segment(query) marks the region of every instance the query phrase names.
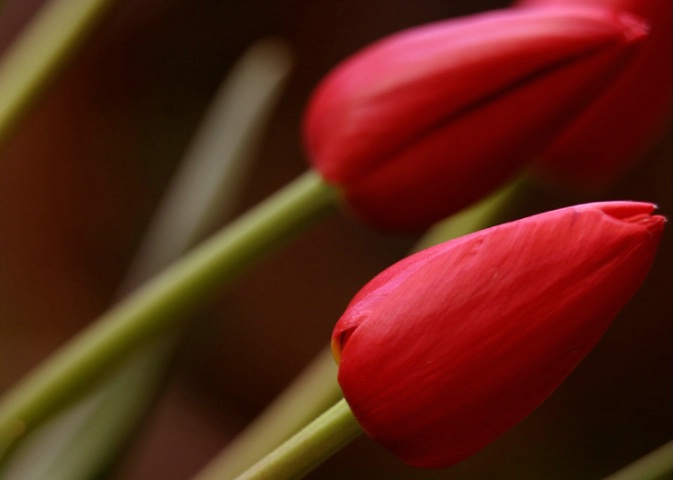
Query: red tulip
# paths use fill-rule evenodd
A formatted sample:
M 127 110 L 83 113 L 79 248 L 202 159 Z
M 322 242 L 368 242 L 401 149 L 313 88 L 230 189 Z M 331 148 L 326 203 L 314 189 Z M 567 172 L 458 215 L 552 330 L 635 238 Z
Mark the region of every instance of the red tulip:
M 645 34 L 643 24 L 632 16 L 603 9 L 601 8 L 508 9 L 436 23 L 398 33 L 372 45 L 339 65 L 318 87 L 308 107 L 305 122 L 305 135 L 309 157 L 326 180 L 340 187 L 350 208 L 370 223 L 390 229 L 422 229 L 477 200 L 509 178 L 556 136 L 612 78 L 631 56 L 633 44 Z
M 475 453 L 533 411 L 565 378 L 598 341 L 620 309 L 638 289 L 653 261 L 666 219 L 651 214 L 655 206 L 647 203 L 605 202 L 560 209 L 484 230 L 417 253 L 379 274 L 356 295 L 334 329 L 332 340 L 334 355 L 340 359 L 338 378 L 343 394 L 364 431 L 410 465 L 425 467 L 447 467 Z
M 651 30 L 633 60 L 611 86 L 591 104 L 582 115 L 543 155 L 538 165 L 540 172 L 553 179 L 585 187 L 602 187 L 619 178 L 661 137 L 671 118 L 673 83 L 673 2 L 669 0 L 523 0 L 517 4 L 526 7 L 548 5 L 560 6 L 587 5 L 625 10 L 640 16 L 651 24 Z

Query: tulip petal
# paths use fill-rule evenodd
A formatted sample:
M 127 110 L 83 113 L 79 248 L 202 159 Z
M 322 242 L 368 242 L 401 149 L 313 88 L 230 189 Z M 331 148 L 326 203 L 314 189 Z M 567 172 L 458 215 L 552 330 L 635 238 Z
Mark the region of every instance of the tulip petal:
M 634 44 L 647 30 L 635 17 L 600 8 L 567 8 L 513 9 L 486 13 L 412 29 L 375 43 L 336 68 L 318 87 L 308 107 L 304 126 L 307 148 L 313 163 L 327 181 L 341 186 L 349 206 L 363 218 L 383 228 L 410 230 L 422 228 L 472 203 L 513 175 L 584 109 L 587 102 L 610 81 L 631 55 Z
M 426 467 L 447 467 L 471 455 L 524 418 L 558 386 L 601 337 L 614 317 L 639 287 L 652 263 L 664 224 L 664 217 L 652 215 L 653 204 L 629 202 L 606 202 L 561 209 L 478 232 L 415 254 L 374 278 L 353 300 L 335 328 L 333 337 L 342 352 L 338 379 L 345 397 L 359 422 L 368 434 L 409 464 Z M 350 332 L 345 340 L 340 334 L 346 329 Z

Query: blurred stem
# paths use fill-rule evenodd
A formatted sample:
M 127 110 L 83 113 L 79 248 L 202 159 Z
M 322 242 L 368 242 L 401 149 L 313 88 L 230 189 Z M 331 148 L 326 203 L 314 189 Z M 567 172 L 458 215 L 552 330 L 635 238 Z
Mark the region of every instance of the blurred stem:
M 241 272 L 248 265 L 333 208 L 336 190 L 324 183 L 317 173 L 309 171 L 292 183 L 216 234 L 110 310 L 58 352 L 46 360 L 36 371 L 8 393 L 0 403 L 0 458 L 4 456 L 18 438 L 91 384 L 101 372 L 105 371 L 143 341 L 161 332 L 176 326 L 187 311 L 203 302 L 206 296 Z
M 233 67 L 212 100 L 185 155 L 171 181 L 144 235 L 137 253 L 120 288 L 122 294 L 130 291 L 184 253 L 218 224 L 230 218 L 242 190 L 247 183 L 258 148 L 263 144 L 264 131 L 285 84 L 292 64 L 292 54 L 286 43 L 274 38 L 264 38 L 251 45 Z M 48 428 L 33 435 L 39 440 L 46 436 L 54 436 L 58 439 L 37 450 L 28 448 L 34 439 L 20 445 L 27 467 L 23 470 L 12 469 L 11 478 L 34 479 L 35 466 L 42 465 L 41 478 L 58 478 L 62 480 L 82 480 L 96 477 L 119 456 L 153 404 L 165 379 L 170 361 L 180 342 L 180 331 L 172 332 L 150 342 L 146 342 L 124 360 L 124 364 L 105 380 L 104 384 L 48 423 L 56 423 L 62 417 L 66 417 L 59 432 Z M 78 417 L 72 409 L 82 412 Z
M 75 408 L 66 410 L 43 424 L 17 448 L 1 477 L 14 480 L 81 479 L 99 478 L 94 472 L 100 472 L 111 464 L 120 446 L 134 426 L 138 424 L 154 398 L 154 393 L 163 380 L 163 374 L 166 368 L 164 359 L 169 355 L 176 340 L 175 331 L 169 336 L 163 335 L 143 345 L 141 350 L 133 354 L 120 365 L 120 369 L 105 379 L 105 383 L 75 404 Z
M 413 251 L 419 251 L 432 246 L 497 224 L 504 211 L 516 202 L 526 181 L 526 177 L 521 176 L 479 202 L 440 222 L 429 230 L 419 241 Z
M 238 480 L 260 480 L 264 479 L 285 480 L 300 478 L 312 470 L 363 432 L 344 399 L 342 399 L 326 412 L 257 463 L 236 478 Z M 202 480 L 223 480 L 227 477 L 213 475 L 208 477 L 202 477 Z
M 4 56 L 0 65 L 0 142 L 0 147 L 7 140 L 19 120 L 23 116 L 86 36 L 97 24 L 109 7 L 113 4 L 113 0 L 52 0 L 43 6 L 29 25 L 20 35 Z
M 619 471 L 605 478 L 604 480 L 664 480 L 672 478 L 673 468 L 673 441 L 667 443 Z
M 341 393 L 336 380 L 336 366 L 331 354 L 331 350 L 328 345 L 315 358 L 293 383 L 257 418 L 196 476 L 197 480 L 208 480 L 232 478 L 310 422 L 309 421 L 339 398 Z M 431 246 L 493 225 L 501 219 L 504 211 L 517 201 L 525 183 L 525 178 L 521 177 L 474 205 L 441 222 L 426 233 L 412 250 L 418 251 Z
M 193 480 L 204 480 L 233 478 L 267 454 L 322 413 L 341 398 L 341 391 L 336 380 L 337 366 L 331 354 L 330 347 L 322 350 L 294 381 L 231 443 L 204 469 Z
M 185 252 L 217 224 L 229 218 L 251 171 L 254 158 L 273 110 L 282 92 L 292 64 L 292 54 L 285 42 L 272 38 L 264 38 L 248 48 L 223 81 L 210 104 L 185 155 L 171 181 L 144 235 L 137 253 L 121 286 L 120 293 L 125 294 Z M 6 474 L 9 478 L 31 480 L 54 478 L 65 480 L 83 480 L 95 477 L 119 455 L 153 403 L 164 380 L 170 359 L 180 340 L 178 331 L 144 344 L 125 359 L 119 369 L 106 377 L 104 383 L 36 430 L 11 457 Z

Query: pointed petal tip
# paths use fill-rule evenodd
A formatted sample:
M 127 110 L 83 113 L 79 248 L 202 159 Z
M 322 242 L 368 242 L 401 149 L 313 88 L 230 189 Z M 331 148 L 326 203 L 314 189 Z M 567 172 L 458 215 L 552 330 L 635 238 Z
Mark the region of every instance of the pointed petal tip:
M 549 5 L 536 5 L 535 9 L 568 14 L 574 13 L 579 17 L 590 17 L 601 19 L 605 25 L 610 25 L 620 33 L 625 43 L 630 43 L 640 41 L 647 37 L 650 34 L 651 26 L 648 20 L 634 13 L 617 8 L 594 5 L 566 5 L 553 4 Z
M 650 214 L 658 208 L 658 205 L 648 202 L 642 202 L 625 200 L 623 201 L 613 201 L 589 203 L 584 205 L 579 206 L 580 208 L 593 209 L 598 209 L 607 215 L 615 218 L 616 219 L 625 219 L 637 215 Z
M 587 208 L 596 208 L 605 214 L 613 218 L 630 224 L 642 226 L 653 232 L 661 231 L 667 221 L 666 217 L 659 215 L 651 215 L 659 207 L 655 204 L 646 202 L 618 201 L 607 202 L 588 204 Z

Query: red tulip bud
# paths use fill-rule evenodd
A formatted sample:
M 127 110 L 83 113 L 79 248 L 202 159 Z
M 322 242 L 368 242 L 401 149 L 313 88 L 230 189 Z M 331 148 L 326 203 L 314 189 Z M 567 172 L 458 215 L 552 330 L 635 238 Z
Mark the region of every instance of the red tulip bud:
M 336 357 L 340 359 L 338 379 L 348 403 L 364 431 L 410 465 L 425 467 L 447 467 L 475 453 L 533 411 L 565 378 L 598 341 L 620 309 L 638 289 L 652 263 L 666 219 L 651 214 L 655 206 L 646 203 L 608 202 L 565 208 L 494 227 L 430 248 L 407 258 L 379 274 L 356 295 L 334 329 L 332 343 Z
M 538 163 L 539 171 L 552 179 L 585 187 L 602 187 L 617 179 L 626 172 L 661 135 L 671 118 L 673 73 L 673 2 L 669 0 L 525 0 L 518 2 L 520 6 L 563 5 L 590 5 L 625 10 L 640 16 L 650 23 L 652 29 L 633 59 L 620 75 L 553 144 L 542 156 Z
M 631 16 L 602 9 L 576 8 L 510 9 L 436 23 L 398 33 L 372 45 L 339 65 L 318 87 L 308 107 L 305 123 L 305 137 L 310 158 L 326 180 L 341 187 L 347 203 L 357 214 L 377 226 L 395 229 L 421 229 L 477 200 L 509 178 L 554 138 L 600 89 L 606 85 L 629 58 L 634 42 L 644 36 L 643 24 Z

